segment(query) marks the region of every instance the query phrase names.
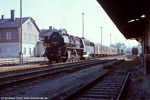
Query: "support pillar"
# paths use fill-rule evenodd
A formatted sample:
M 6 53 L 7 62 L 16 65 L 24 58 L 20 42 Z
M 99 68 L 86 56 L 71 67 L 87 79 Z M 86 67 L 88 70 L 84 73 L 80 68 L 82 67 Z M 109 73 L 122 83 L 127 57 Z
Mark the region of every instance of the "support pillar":
M 146 75 L 150 75 L 150 54 L 145 54 L 144 57 L 145 61 L 144 59 L 144 74 Z
M 144 41 L 144 46 L 143 59 L 144 73 L 146 75 L 150 75 L 150 15 L 147 15 L 146 18 L 146 28 L 143 43 Z

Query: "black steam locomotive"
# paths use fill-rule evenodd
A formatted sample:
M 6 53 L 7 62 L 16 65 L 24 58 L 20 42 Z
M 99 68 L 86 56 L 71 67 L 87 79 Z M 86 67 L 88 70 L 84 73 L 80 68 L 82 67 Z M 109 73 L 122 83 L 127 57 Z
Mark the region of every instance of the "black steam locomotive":
M 68 34 L 66 30 L 61 30 L 59 31 L 54 32 L 49 36 L 45 37 L 44 42 L 44 46 L 45 44 L 46 48 L 44 56 L 45 56 L 51 61 L 63 62 L 67 61 L 71 61 L 85 59 L 89 59 L 95 57 L 108 56 L 112 56 L 117 55 L 124 54 L 124 52 L 117 48 L 115 48 L 104 46 L 100 44 L 95 44 L 87 39 L 83 38 L 81 38 L 74 36 Z
M 82 59 L 83 51 L 83 46 L 81 38 L 77 37 L 67 34 L 68 33 L 64 30 L 59 31 L 54 32 L 49 36 L 45 37 L 44 42 L 45 43 L 47 44 L 46 50 L 44 56 L 45 56 L 51 61 L 55 61 L 59 62 L 66 61 L 74 60 L 78 60 Z

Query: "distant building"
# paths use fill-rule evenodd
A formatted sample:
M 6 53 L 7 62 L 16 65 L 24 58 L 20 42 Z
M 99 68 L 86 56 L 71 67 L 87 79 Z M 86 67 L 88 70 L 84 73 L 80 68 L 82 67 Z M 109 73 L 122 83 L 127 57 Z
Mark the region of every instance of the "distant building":
M 51 26 L 49 26 L 49 29 L 43 29 L 41 30 L 39 35 L 40 39 L 40 40 L 44 42 L 44 37 L 49 36 L 55 31 L 58 31 L 56 29 Z
M 11 10 L 11 18 L 7 19 L 4 18 L 4 15 L 1 16 L 0 23 L 0 57 L 18 57 L 19 55 L 19 34 L 21 33 L 20 30 L 20 18 L 15 18 L 15 11 L 13 10 Z M 22 44 L 22 48 L 23 56 L 25 57 L 38 56 L 42 56 L 42 52 L 41 48 L 43 44 L 40 40 L 39 42 L 39 33 L 40 31 L 37 25 L 33 19 L 32 17 L 23 17 L 22 20 L 22 39 L 23 43 Z

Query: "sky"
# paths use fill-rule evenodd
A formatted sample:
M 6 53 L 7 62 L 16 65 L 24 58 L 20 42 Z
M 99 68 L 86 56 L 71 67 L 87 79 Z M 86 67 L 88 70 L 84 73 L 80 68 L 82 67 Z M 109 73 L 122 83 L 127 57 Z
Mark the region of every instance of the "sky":
M 82 37 L 82 13 L 84 13 L 84 37 L 90 40 L 95 43 L 101 43 L 101 27 L 103 27 L 102 30 L 102 40 L 103 44 L 109 46 L 110 44 L 110 33 L 111 35 L 111 43 L 114 44 L 118 42 L 124 43 L 128 46 L 136 46 L 138 43 L 136 41 L 130 40 L 126 40 L 125 38 L 120 32 L 115 25 L 108 16 L 100 5 L 96 0 L 22 0 L 22 13 L 23 17 L 31 17 L 33 18 L 40 29 L 48 29 L 50 25 L 51 26 L 55 27 L 56 29 L 60 29 L 64 28 L 69 32 L 67 33 L 76 36 Z M 15 15 L 17 18 L 20 17 L 20 0 L 0 0 L 0 16 L 5 14 L 5 18 L 10 18 L 10 11 L 11 9 L 15 10 Z

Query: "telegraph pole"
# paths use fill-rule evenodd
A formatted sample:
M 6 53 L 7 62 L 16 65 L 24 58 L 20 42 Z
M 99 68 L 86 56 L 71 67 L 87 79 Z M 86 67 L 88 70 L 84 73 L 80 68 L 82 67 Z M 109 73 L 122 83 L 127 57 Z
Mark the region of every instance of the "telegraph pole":
M 117 38 L 115 38 L 115 46 L 117 42 Z
M 23 63 L 23 59 L 22 46 L 22 0 L 20 0 L 20 28 L 19 41 L 19 62 L 21 66 Z
M 104 27 L 101 27 L 101 55 L 102 53 L 102 28 Z
M 84 38 L 84 13 L 82 13 L 82 38 Z
M 110 34 L 110 47 L 111 45 L 111 35 L 113 34 Z

